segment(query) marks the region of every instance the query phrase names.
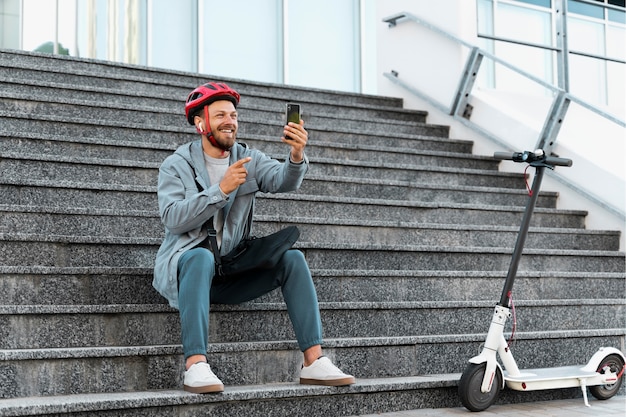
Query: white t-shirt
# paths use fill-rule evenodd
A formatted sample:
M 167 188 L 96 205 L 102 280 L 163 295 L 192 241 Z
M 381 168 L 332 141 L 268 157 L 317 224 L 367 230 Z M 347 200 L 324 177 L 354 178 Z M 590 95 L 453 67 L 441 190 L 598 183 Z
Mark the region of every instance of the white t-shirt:
M 229 158 L 214 158 L 204 153 L 204 157 L 205 165 L 212 185 L 213 184 L 219 184 L 229 166 Z M 219 247 L 221 247 L 221 243 L 222 239 L 224 222 L 223 211 L 219 210 L 214 218 L 214 225 L 217 235 L 216 239 Z

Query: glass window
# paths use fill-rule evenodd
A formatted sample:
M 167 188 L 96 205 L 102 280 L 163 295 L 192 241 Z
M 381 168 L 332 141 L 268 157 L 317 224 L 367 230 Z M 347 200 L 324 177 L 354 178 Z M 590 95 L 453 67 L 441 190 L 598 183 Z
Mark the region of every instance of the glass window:
M 551 0 L 517 0 L 517 1 L 534 5 L 542 7 L 551 8 Z
M 480 33 L 493 35 L 494 31 L 493 0 L 477 0 L 477 16 L 478 32 Z
M 517 3 L 488 0 L 479 0 L 477 4 L 478 22 L 478 33 L 528 43 L 548 46 L 552 46 L 552 20 L 551 9 L 543 10 Z M 549 83 L 555 83 L 554 58 L 554 53 L 548 50 L 505 42 L 486 39 L 482 39 L 482 47 L 487 51 L 531 74 Z M 534 82 L 496 65 L 490 60 L 485 60 L 482 65 L 479 74 L 479 85 L 490 88 L 527 93 L 545 94 L 544 89 Z M 524 2 L 545 6 L 551 3 L 547 2 Z
M 616 10 L 612 9 L 608 9 L 608 19 L 613 22 L 621 23 L 622 24 L 626 24 L 626 13 L 623 11 Z
M 607 85 L 611 86 L 607 90 L 607 105 L 615 114 L 622 115 L 626 114 L 626 102 L 624 93 L 626 90 L 626 71 L 624 71 L 624 64 L 617 63 L 609 61 L 607 64 Z
M 549 46 L 551 46 L 552 42 L 551 35 L 552 31 L 551 26 L 551 11 L 542 11 L 503 3 L 499 3 L 497 11 L 497 20 L 495 26 L 496 32 L 496 36 Z
M 552 38 L 551 15 L 549 11 L 545 12 L 535 9 L 526 8 L 500 2 L 496 14 L 497 18 L 495 26 L 496 30 L 496 36 L 542 45 L 551 46 Z M 517 45 L 504 42 L 497 42 L 494 48 L 497 56 L 531 74 L 549 83 L 554 83 L 554 76 L 552 62 L 552 52 L 539 48 Z M 503 78 L 504 73 L 496 75 L 496 82 L 499 87 L 511 88 L 516 91 L 522 91 L 527 92 L 531 89 L 538 89 L 537 84 L 529 80 L 521 81 L 516 77 L 509 82 Z
M 567 8 L 568 13 L 580 14 L 600 19 L 604 19 L 604 9 L 603 7 L 571 0 L 569 0 Z
M 624 46 L 624 41 L 626 38 L 626 27 L 621 26 L 607 25 L 606 30 L 607 34 L 606 55 L 609 57 L 622 60 L 626 60 L 626 49 Z
M 604 61 L 570 53 L 569 58 L 569 84 L 571 93 L 596 105 L 605 105 L 606 93 L 606 77 Z M 597 55 L 604 55 L 605 44 L 604 23 L 587 19 L 570 16 L 568 20 L 569 48 L 570 52 L 579 52 Z
M 20 0 L 0 0 L 0 48 L 20 49 Z
M 54 48 L 54 42 L 57 36 L 58 30 L 59 54 L 70 54 L 75 55 L 75 0 L 58 0 L 58 22 L 54 22 L 57 15 L 56 2 L 43 2 L 35 0 L 23 0 L 22 35 L 22 49 L 31 51 L 35 50 L 52 53 Z
M 570 92 L 576 96 L 595 105 L 605 105 L 606 82 L 605 71 L 605 65 L 603 61 L 578 55 L 570 54 L 569 65 Z
M 25 50 L 31 51 L 47 43 L 55 41 L 55 24 L 54 19 L 56 6 L 54 2 L 42 2 L 30 0 L 23 0 L 23 24 L 22 47 Z
M 604 24 L 600 22 L 570 16 L 568 20 L 568 40 L 569 50 L 597 55 L 604 55 Z
M 350 91 L 360 91 L 360 40 L 358 23 L 359 19 L 359 0 L 317 0 L 313 1 L 285 0 L 287 4 L 286 29 L 286 67 L 285 82 L 290 84 Z
M 118 17 L 118 56 L 116 60 L 122 62 L 136 64 L 146 64 L 146 4 L 146 0 L 119 0 L 117 7 L 119 8 Z
M 199 41 L 200 59 L 200 72 L 226 77 L 243 78 L 266 82 L 282 82 L 282 16 L 280 0 L 232 0 L 228 1 L 200 0 Z
M 94 58 L 106 60 L 109 57 L 107 41 L 108 14 L 109 14 L 107 0 L 89 0 L 78 2 L 77 34 L 78 42 L 78 53 L 80 57 Z
M 168 0 L 148 0 L 148 65 L 158 67 L 184 71 L 198 71 L 197 52 L 198 39 L 197 22 L 197 0 L 178 1 L 176 7 L 172 7 L 172 2 Z
M 146 0 L 86 0 L 77 2 L 76 24 L 77 30 L 77 43 L 80 56 L 84 57 L 137 64 L 146 64 Z

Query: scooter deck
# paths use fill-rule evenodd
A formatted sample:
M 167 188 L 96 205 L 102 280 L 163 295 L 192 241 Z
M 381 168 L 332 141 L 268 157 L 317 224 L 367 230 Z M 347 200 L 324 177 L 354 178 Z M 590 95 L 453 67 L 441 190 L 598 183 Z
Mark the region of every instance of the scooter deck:
M 521 391 L 533 391 L 538 390 L 581 387 L 585 404 L 588 406 L 587 391 L 585 387 L 602 383 L 600 376 L 597 372 L 589 371 L 583 369 L 584 365 L 550 368 L 525 369 L 518 375 L 513 377 L 505 371 L 503 373 L 506 384 L 510 389 Z
M 520 375 L 512 376 L 506 371 L 503 372 L 504 379 L 507 381 L 518 382 L 526 382 L 545 381 L 578 378 L 584 379 L 596 376 L 598 373 L 582 370 L 586 365 L 576 365 L 572 366 L 567 366 L 551 368 L 541 368 L 520 370 Z

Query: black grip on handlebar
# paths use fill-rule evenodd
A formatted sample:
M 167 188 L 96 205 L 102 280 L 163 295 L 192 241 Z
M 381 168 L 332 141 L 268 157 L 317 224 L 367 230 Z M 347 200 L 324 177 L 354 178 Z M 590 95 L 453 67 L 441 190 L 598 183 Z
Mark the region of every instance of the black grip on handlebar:
M 556 157 L 551 157 L 549 156 L 545 158 L 545 163 L 549 165 L 561 166 L 565 166 L 568 167 L 572 166 L 573 161 L 571 159 Z
M 514 158 L 515 153 L 503 152 L 495 152 L 494 154 L 494 158 L 498 160 L 513 160 Z

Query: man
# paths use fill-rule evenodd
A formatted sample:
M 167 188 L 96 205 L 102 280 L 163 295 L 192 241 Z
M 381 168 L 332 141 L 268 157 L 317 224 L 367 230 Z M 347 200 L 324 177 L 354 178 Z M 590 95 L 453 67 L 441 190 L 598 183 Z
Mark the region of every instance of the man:
M 321 323 L 317 297 L 308 266 L 302 252 L 288 249 L 275 268 L 233 278 L 216 276 L 214 255 L 210 250 L 198 245 L 208 236 L 204 223 L 212 218 L 221 255 L 228 254 L 250 231 L 253 206 L 256 192 L 286 192 L 298 189 L 308 168 L 304 151 L 308 138 L 303 122 L 286 124 L 281 140 L 291 148 L 285 163 L 270 158 L 258 150 L 252 150 L 236 142 L 238 126 L 237 111 L 240 95 L 226 84 L 212 82 L 198 87 L 189 94 L 185 108 L 187 121 L 196 127 L 201 139 L 182 146 L 161 164 L 158 182 L 158 196 L 160 215 L 165 228 L 165 238 L 157 254 L 153 285 L 180 312 L 182 342 L 185 360 L 184 389 L 196 393 L 221 392 L 225 387 L 206 362 L 210 303 L 236 304 L 251 300 L 280 287 L 283 294 L 299 346 L 305 356 L 299 383 L 337 386 L 354 384 L 355 378 L 341 371 L 322 355 Z

